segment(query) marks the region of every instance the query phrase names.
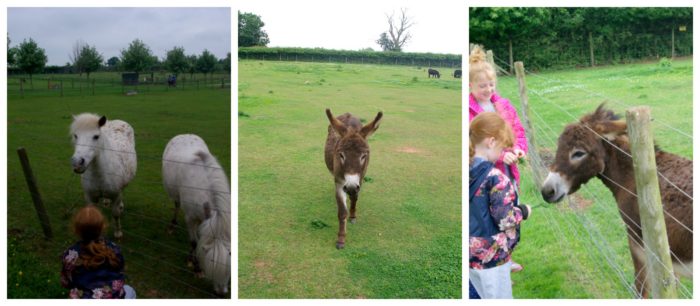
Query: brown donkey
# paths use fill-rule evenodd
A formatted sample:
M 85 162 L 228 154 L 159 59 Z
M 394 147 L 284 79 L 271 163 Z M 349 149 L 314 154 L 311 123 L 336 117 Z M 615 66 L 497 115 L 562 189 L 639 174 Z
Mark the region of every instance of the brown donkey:
M 326 114 L 330 122 L 325 147 L 325 162 L 328 169 L 335 178 L 335 191 L 338 213 L 339 224 L 338 239 L 336 245 L 337 249 L 341 249 L 345 246 L 346 222 L 348 212 L 346 200 L 349 195 L 351 201 L 350 216 L 350 222 L 355 224 L 356 216 L 356 205 L 361 185 L 369 164 L 370 152 L 367 138 L 378 129 L 383 113 L 379 112 L 374 120 L 363 127 L 360 120 L 349 113 L 344 114 L 336 118 L 332 114 L 330 109 L 326 109 Z
M 626 131 L 626 122 L 601 105 L 595 111 L 581 118 L 580 122 L 568 125 L 559 137 L 556 155 L 541 191 L 544 200 L 551 203 L 558 202 L 566 195 L 574 193 L 591 178 L 598 177 L 613 194 L 621 216 L 627 228 L 628 240 L 635 270 L 635 284 L 638 294 L 646 298 L 649 292 L 646 265 L 648 260 L 645 255 L 637 197 L 631 193 L 636 193 L 632 159 L 629 155 L 630 146 Z M 668 239 L 676 273 L 692 277 L 693 237 L 693 213 L 692 200 L 682 193 L 663 178 L 659 177 L 659 181 Z M 656 149 L 657 170 L 692 198 L 693 192 L 693 162 L 685 158 Z M 624 150 L 627 154 L 621 152 L 618 148 Z

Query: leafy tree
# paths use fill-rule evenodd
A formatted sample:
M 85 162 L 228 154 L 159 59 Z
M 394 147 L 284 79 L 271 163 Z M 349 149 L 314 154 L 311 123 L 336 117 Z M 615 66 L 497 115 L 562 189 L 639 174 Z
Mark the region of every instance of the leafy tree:
M 82 53 L 84 47 L 87 46 L 84 41 L 80 40 L 79 40 L 74 43 L 71 54 L 69 56 L 70 59 L 73 64 L 74 70 L 74 71 L 79 73 L 81 77 L 83 72 L 84 71 L 84 67 L 82 67 L 81 56 L 81 51 Z
M 33 87 L 32 75 L 43 70 L 48 60 L 44 49 L 38 47 L 38 46 L 34 40 L 30 38 L 29 41 L 24 40 L 19 46 L 17 54 L 17 64 L 19 68 L 30 76 L 30 83 Z
M 262 29 L 265 25 L 259 16 L 252 13 L 242 13 L 238 10 L 238 45 L 242 47 L 257 46 L 267 46 L 269 39 L 267 33 Z
M 215 69 L 217 61 L 216 57 L 207 50 L 205 49 L 202 54 L 198 57 L 196 67 L 197 65 L 197 71 L 204 73 L 205 75 L 208 73 L 212 73 Z
M 176 75 L 187 70 L 188 68 L 188 63 L 187 58 L 184 52 L 184 47 L 174 47 L 173 49 L 167 52 L 166 58 L 164 62 L 164 65 L 168 71 L 172 72 Z
M 107 60 L 107 65 L 109 68 L 109 69 L 113 71 L 116 70 L 120 63 L 120 61 L 118 57 L 114 56 Z
M 187 72 L 190 73 L 190 77 L 193 78 L 193 74 L 197 71 L 197 56 L 195 55 L 191 55 L 187 57 Z
M 137 39 L 132 42 L 126 50 L 124 49 L 121 50 L 121 57 L 122 69 L 129 71 L 133 71 L 137 73 L 151 69 L 154 63 L 154 57 L 151 53 L 150 49 L 141 40 Z
M 16 58 L 17 48 L 10 48 L 11 40 L 8 32 L 7 43 L 7 63 L 8 67 L 13 67 L 16 63 Z
M 79 65 L 87 75 L 88 80 L 91 72 L 96 71 L 101 65 L 103 61 L 103 55 L 99 54 L 95 46 L 91 47 L 88 45 L 84 45 L 80 53 L 80 56 L 78 60 Z
M 231 54 L 229 51 L 226 58 L 220 60 L 220 62 L 222 69 L 226 72 L 230 74 L 231 70 Z

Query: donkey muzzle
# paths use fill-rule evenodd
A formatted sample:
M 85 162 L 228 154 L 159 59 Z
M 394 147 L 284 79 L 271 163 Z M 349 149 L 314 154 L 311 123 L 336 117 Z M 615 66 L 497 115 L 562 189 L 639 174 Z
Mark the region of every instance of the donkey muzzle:
M 352 196 L 356 196 L 358 193 L 360 189 L 360 185 L 348 184 L 347 184 L 343 186 L 343 191 L 345 191 L 348 195 Z

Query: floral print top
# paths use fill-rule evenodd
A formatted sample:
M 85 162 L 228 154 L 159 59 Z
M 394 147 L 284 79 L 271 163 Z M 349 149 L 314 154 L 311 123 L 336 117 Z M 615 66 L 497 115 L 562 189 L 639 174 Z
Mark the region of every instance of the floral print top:
M 70 289 L 69 297 L 76 299 L 80 298 L 85 299 L 123 299 L 125 296 L 124 286 L 125 282 L 124 267 L 124 260 L 120 249 L 117 245 L 110 241 L 104 240 L 105 244 L 115 252 L 120 262 L 119 266 L 115 268 L 110 266 L 107 261 L 97 268 L 89 269 L 85 268 L 81 263 L 80 254 L 82 242 L 78 242 L 63 252 L 62 259 L 61 282 L 63 287 Z
M 469 202 L 470 210 L 469 264 L 471 269 L 486 269 L 498 266 L 508 262 L 512 252 L 519 240 L 520 234 L 520 224 L 523 218 L 521 209 L 515 206 L 517 196 L 514 188 L 508 177 L 495 167 L 490 167 L 490 169 L 481 174 L 486 176 Z M 472 169 L 477 167 L 470 167 L 470 181 L 474 175 Z M 473 218 L 476 218 L 476 223 Z

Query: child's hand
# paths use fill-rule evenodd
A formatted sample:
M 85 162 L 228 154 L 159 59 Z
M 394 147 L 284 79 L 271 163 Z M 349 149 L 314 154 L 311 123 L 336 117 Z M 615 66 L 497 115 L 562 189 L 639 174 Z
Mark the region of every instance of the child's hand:
M 524 158 L 526 157 L 526 153 L 523 150 L 519 149 L 514 149 L 513 151 L 517 157 L 519 159 Z
M 517 155 L 511 152 L 506 152 L 503 157 L 503 160 L 505 164 L 509 165 L 517 161 L 518 159 Z

